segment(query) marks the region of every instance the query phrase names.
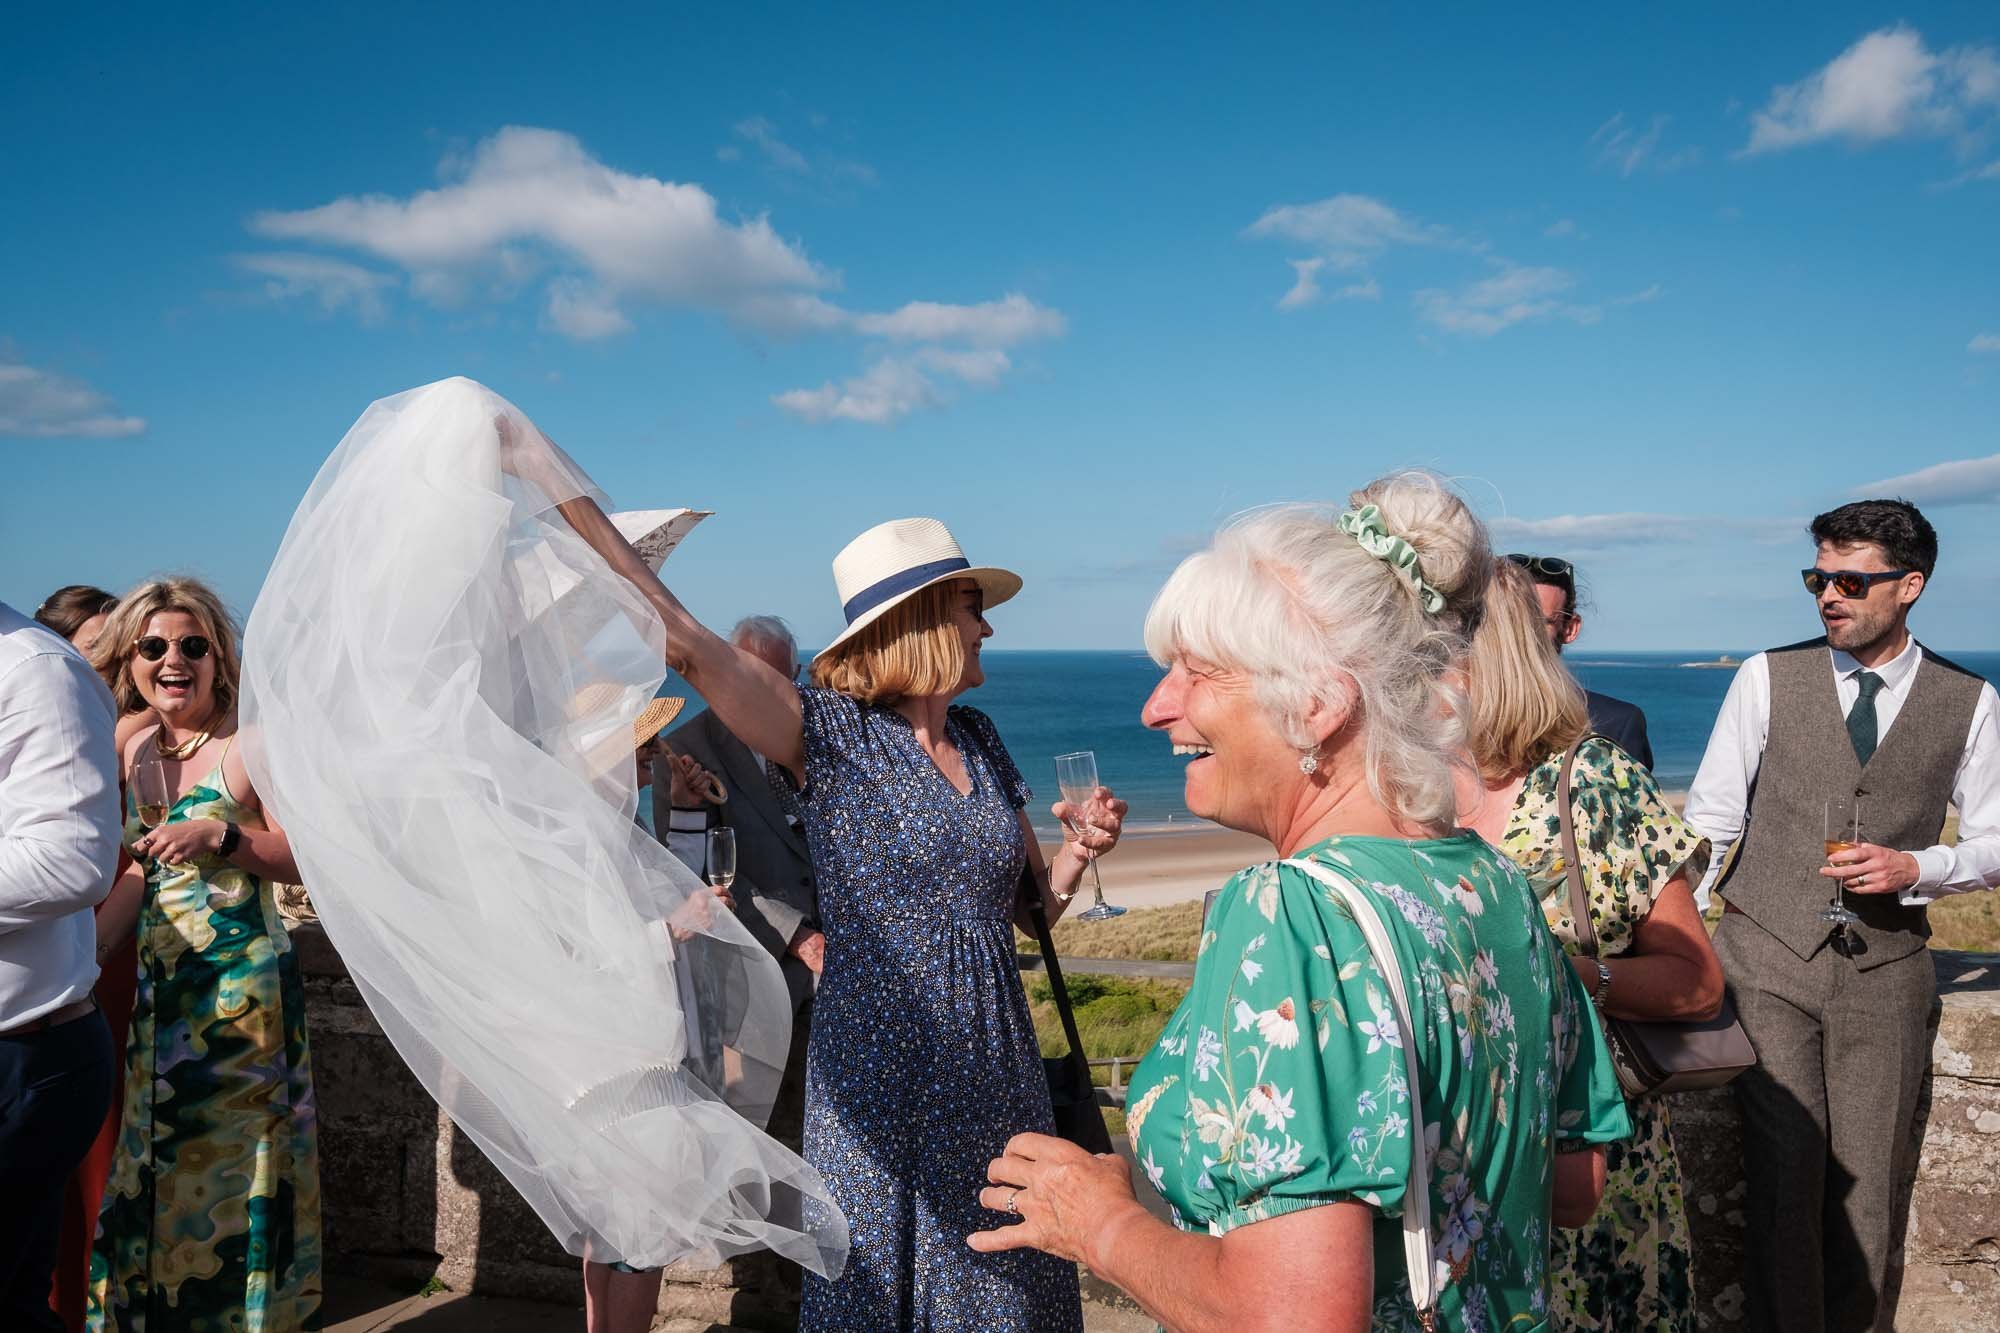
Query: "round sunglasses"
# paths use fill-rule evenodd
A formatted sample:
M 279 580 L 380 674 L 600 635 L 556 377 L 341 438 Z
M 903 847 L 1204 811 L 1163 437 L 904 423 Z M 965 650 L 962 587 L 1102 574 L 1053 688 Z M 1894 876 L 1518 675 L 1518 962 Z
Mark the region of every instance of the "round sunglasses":
M 1801 570 L 1804 585 L 1810 594 L 1817 599 L 1830 584 L 1843 597 L 1856 600 L 1865 597 L 1874 584 L 1899 579 L 1915 572 L 1911 570 L 1895 570 L 1879 572 L 1839 571 L 1824 571 L 1817 568 Z
M 173 640 L 158 635 L 148 635 L 135 640 L 135 650 L 140 657 L 150 662 L 157 662 L 165 656 Z M 177 640 L 184 658 L 190 661 L 197 661 L 206 657 L 211 649 L 211 642 L 205 635 L 184 635 Z

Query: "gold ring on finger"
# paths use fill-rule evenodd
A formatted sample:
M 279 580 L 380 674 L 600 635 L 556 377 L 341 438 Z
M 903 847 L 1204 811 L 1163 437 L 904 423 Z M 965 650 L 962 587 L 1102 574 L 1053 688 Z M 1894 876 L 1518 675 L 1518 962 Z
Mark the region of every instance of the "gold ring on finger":
M 1009 1194 L 1004 1205 L 1004 1210 L 1013 1215 L 1019 1216 L 1018 1199 L 1022 1191 L 1018 1189 L 1012 1189 Z

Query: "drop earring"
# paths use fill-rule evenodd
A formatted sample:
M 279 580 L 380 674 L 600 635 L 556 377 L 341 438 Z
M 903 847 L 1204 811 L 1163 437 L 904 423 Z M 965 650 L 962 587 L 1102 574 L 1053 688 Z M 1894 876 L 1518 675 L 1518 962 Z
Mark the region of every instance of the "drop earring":
M 1319 763 L 1316 753 L 1310 750 L 1301 752 L 1298 762 L 1299 769 L 1303 774 L 1310 775 L 1316 773 Z

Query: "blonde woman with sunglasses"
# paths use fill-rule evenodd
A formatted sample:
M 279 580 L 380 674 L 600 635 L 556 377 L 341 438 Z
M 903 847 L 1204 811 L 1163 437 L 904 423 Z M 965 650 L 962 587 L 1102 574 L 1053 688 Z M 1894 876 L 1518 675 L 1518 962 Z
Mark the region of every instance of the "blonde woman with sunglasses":
M 191 579 L 171 578 L 141 584 L 119 603 L 92 650 L 121 715 L 149 708 L 159 722 L 132 735 L 120 756 L 126 808 L 125 842 L 133 858 L 99 921 L 101 941 L 137 933 L 139 984 L 127 1042 L 122 1124 L 91 1261 L 86 1326 L 90 1331 L 222 1325 L 287 1329 L 313 1326 L 321 1296 L 316 1110 L 298 965 L 273 899 L 272 884 L 299 879 L 288 838 L 263 811 L 237 743 L 238 644 L 231 618 L 213 591 Z

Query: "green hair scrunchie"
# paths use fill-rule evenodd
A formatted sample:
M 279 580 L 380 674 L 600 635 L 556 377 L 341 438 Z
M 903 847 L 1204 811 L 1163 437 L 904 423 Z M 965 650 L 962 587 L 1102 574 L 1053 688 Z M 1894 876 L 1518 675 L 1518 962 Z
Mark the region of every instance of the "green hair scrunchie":
M 1391 567 L 1415 592 L 1424 611 L 1434 616 L 1445 607 L 1445 596 L 1423 578 L 1416 549 L 1405 539 L 1389 531 L 1383 523 L 1378 506 L 1371 504 L 1341 514 L 1337 521 L 1338 528 L 1353 537 L 1363 550 Z

